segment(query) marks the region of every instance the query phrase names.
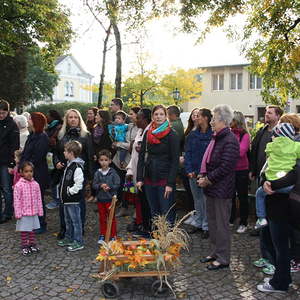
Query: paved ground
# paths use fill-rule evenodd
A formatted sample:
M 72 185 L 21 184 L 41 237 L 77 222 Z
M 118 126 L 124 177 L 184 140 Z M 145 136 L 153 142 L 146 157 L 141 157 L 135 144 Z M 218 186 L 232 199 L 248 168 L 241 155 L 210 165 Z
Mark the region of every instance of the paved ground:
M 94 210 L 94 204 L 89 203 L 85 238 L 86 242 L 86 248 L 80 252 L 68 253 L 63 249 L 56 246 L 56 240 L 55 233 L 58 229 L 57 210 L 48 211 L 48 232 L 38 237 L 41 253 L 26 258 L 20 254 L 19 243 L 19 236 L 15 231 L 15 225 L 13 221 L 6 224 L 0 225 L 0 299 L 11 300 L 18 299 L 27 300 L 31 299 L 54 300 L 65 299 L 69 300 L 76 299 L 90 299 L 97 300 L 104 299 L 100 290 L 100 282 L 89 275 L 97 272 L 98 265 L 95 259 L 98 249 L 97 245 L 98 227 L 97 216 Z M 274 299 L 300 299 L 300 273 L 293 274 L 294 284 L 289 293 L 285 295 L 260 293 L 256 289 L 256 285 L 262 281 L 265 276 L 250 263 L 259 257 L 258 240 L 246 234 L 238 235 L 234 233 L 232 244 L 232 261 L 230 270 L 207 271 L 204 265 L 199 262 L 199 258 L 207 254 L 209 247 L 207 240 L 202 241 L 198 234 L 193 235 L 190 252 L 183 255 L 183 264 L 176 273 L 171 276 L 170 280 L 179 299 Z M 152 279 L 140 279 L 134 278 L 129 280 L 121 281 L 120 286 L 121 296 L 117 299 L 134 299 L 148 300 L 156 298 L 151 297 L 150 290 Z M 129 218 L 122 218 L 121 225 L 121 235 L 124 234 L 125 224 L 130 222 Z M 175 299 L 171 296 L 164 299 Z

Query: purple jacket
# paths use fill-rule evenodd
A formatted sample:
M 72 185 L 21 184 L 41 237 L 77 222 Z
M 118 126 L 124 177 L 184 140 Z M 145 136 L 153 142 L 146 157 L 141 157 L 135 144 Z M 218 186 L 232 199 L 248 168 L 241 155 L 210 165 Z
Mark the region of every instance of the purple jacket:
M 239 142 L 235 136 L 227 126 L 217 134 L 215 138 L 216 139 L 214 147 L 211 155 L 210 162 L 206 165 L 207 175 L 208 179 L 213 183 L 204 189 L 205 194 L 209 197 L 225 199 L 232 198 L 234 192 L 235 180 L 235 167 L 240 155 Z

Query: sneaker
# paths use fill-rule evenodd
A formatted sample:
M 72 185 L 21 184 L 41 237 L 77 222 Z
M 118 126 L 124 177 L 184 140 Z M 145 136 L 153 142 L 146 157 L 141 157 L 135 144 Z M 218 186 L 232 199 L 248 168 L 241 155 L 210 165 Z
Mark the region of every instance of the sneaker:
M 32 254 L 31 253 L 31 251 L 29 247 L 23 247 L 22 250 L 22 255 L 25 256 Z
M 292 273 L 295 273 L 300 271 L 300 263 L 298 263 L 294 260 L 291 260 L 291 264 L 290 268 Z
M 288 291 L 278 290 L 274 289 L 270 284 L 268 281 L 261 284 L 257 285 L 257 289 L 262 292 L 270 292 L 281 293 L 285 293 Z
M 269 264 L 262 269 L 263 273 L 265 273 L 267 275 L 274 275 L 275 271 L 275 266 L 271 264 Z
M 50 209 L 55 209 L 59 207 L 59 203 L 57 201 L 53 201 L 51 202 L 46 205 L 46 208 L 52 210 Z
M 74 243 L 70 240 L 65 238 L 63 239 L 58 241 L 57 245 L 63 247 L 72 245 Z
M 191 223 L 194 219 L 194 215 L 192 215 L 188 217 L 183 223 L 187 225 L 191 225 Z
M 254 228 L 256 229 L 256 230 L 261 228 L 267 226 L 268 224 L 267 220 L 264 218 L 258 218 L 257 222 L 256 223 Z
M 265 280 L 264 281 L 265 283 L 269 283 L 272 278 L 268 277 L 267 277 L 263 279 Z M 292 283 L 290 283 L 289 285 L 291 288 L 292 284 Z
M 245 233 L 247 229 L 247 226 L 243 225 L 240 225 L 237 230 L 236 232 L 240 234 L 243 233 Z
M 41 250 L 35 245 L 30 245 L 29 248 L 30 249 L 32 253 L 37 253 Z
M 72 252 L 84 249 L 84 246 L 76 241 L 74 241 L 71 245 L 67 247 L 67 251 Z
M 260 258 L 260 259 L 253 262 L 253 265 L 259 268 L 265 267 L 269 265 L 270 264 L 268 260 L 263 258 Z
M 151 236 L 149 232 L 141 231 L 137 231 L 133 233 L 132 236 L 136 238 L 141 238 L 150 239 L 151 237 Z
M 100 235 L 98 240 L 98 244 L 101 244 L 105 239 L 104 235 Z
M 110 241 L 116 241 L 116 237 L 112 237 L 111 236 Z

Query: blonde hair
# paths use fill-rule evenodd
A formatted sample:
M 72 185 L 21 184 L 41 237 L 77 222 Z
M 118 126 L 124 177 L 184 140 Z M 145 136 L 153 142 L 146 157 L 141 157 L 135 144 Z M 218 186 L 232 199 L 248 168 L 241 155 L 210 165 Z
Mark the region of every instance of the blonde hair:
M 79 119 L 80 136 L 83 137 L 85 137 L 89 133 L 81 115 L 81 114 L 78 110 L 74 109 L 70 109 L 66 111 L 66 112 L 63 119 L 63 124 L 61 129 L 58 134 L 58 138 L 59 140 L 63 138 L 66 133 L 68 125 L 67 126 L 68 119 L 68 115 L 72 112 L 76 113 Z
M 233 121 L 234 120 L 235 120 L 237 127 L 240 128 L 244 129 L 247 133 L 249 133 L 245 118 L 242 112 L 238 111 L 234 111 Z
M 297 114 L 293 113 L 289 113 L 281 116 L 279 120 L 280 123 L 288 123 L 292 124 L 295 129 L 296 132 L 299 132 L 300 130 L 300 118 Z

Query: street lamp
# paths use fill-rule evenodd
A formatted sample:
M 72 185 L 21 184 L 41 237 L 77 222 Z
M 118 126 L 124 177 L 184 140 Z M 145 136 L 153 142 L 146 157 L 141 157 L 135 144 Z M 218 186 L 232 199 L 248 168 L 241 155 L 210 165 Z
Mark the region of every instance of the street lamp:
M 180 97 L 180 91 L 176 88 L 175 88 L 172 93 L 173 93 L 173 98 L 175 103 L 177 104 L 178 101 Z

